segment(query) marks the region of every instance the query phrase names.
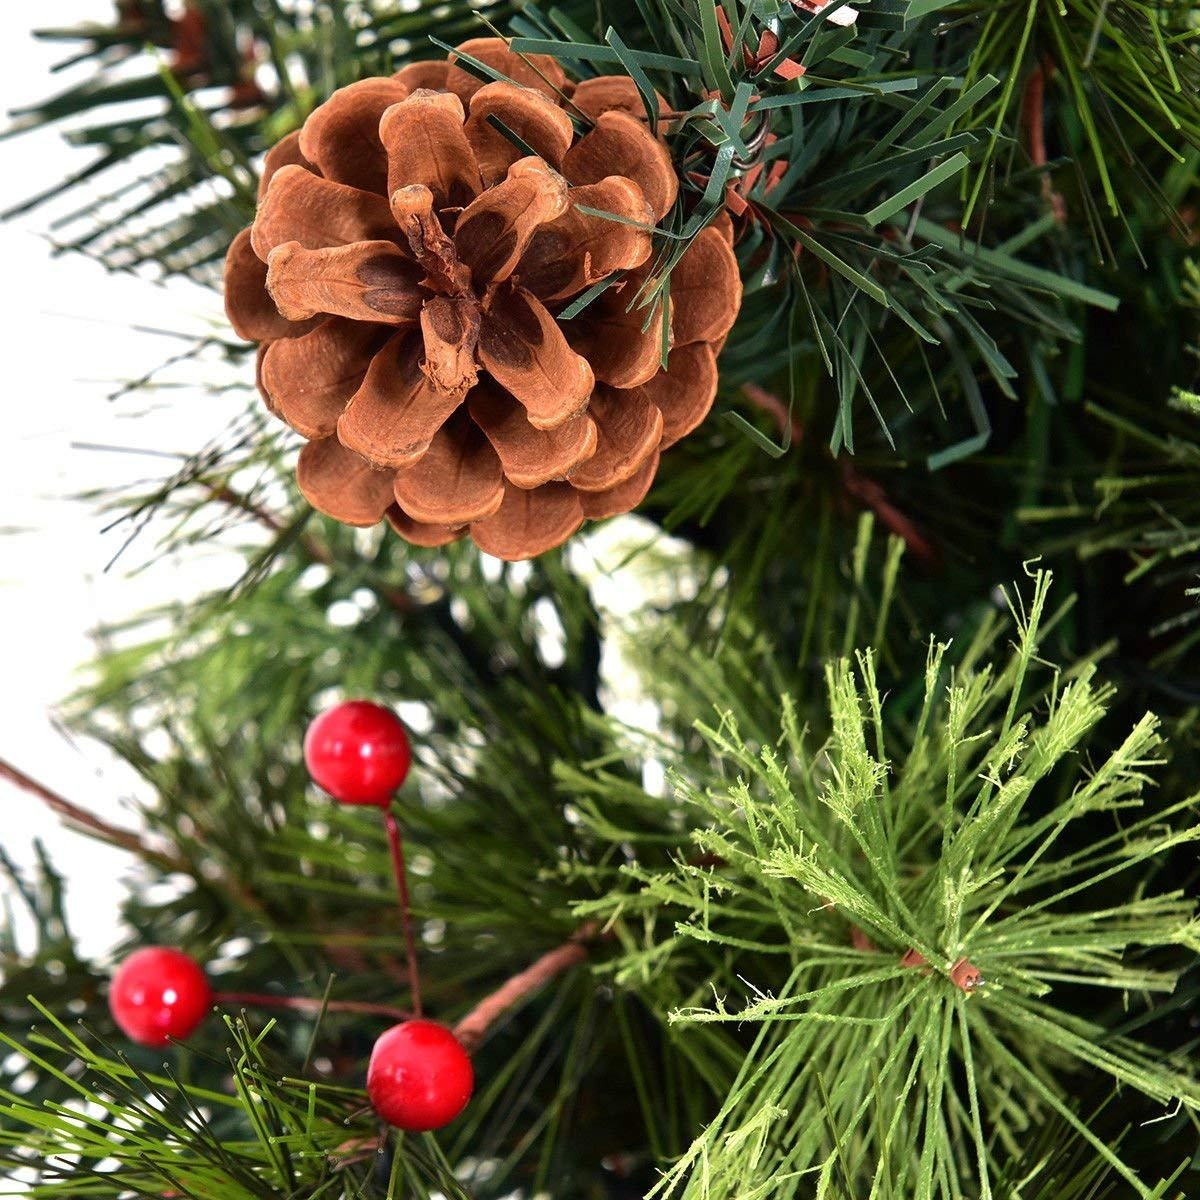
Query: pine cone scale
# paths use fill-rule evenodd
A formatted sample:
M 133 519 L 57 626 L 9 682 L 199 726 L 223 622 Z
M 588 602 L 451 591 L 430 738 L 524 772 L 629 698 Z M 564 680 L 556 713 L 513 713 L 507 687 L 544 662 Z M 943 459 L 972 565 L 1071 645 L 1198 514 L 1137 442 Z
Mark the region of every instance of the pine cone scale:
M 362 456 L 380 469 L 399 469 L 412 465 L 426 452 L 435 434 L 460 405 L 459 399 L 436 388 L 420 368 L 420 335 L 413 333 L 401 333 L 396 335 L 373 359 L 362 383 L 349 402 L 337 423 L 337 435 L 344 446 Z
M 556 101 L 564 95 L 567 82 L 565 74 L 559 63 L 549 55 L 515 55 L 501 38 L 484 37 L 464 41 L 450 57 L 444 86 L 466 104 L 488 83 L 458 65 L 459 57 L 468 56 L 520 86 L 540 92 L 552 101 Z
M 511 276 L 527 247 L 540 227 L 561 217 L 568 209 L 566 181 L 538 158 L 524 158 L 513 164 L 505 180 L 488 189 L 460 214 L 453 238 L 460 260 L 470 268 L 475 289 L 481 293 L 491 285 L 503 282 Z
M 310 440 L 301 450 L 296 470 L 297 483 L 302 493 L 316 509 L 348 525 L 366 527 L 378 524 L 394 501 L 392 478 L 385 473 L 375 470 L 360 457 L 344 447 L 336 437 Z
M 386 338 L 386 328 L 335 317 L 325 321 L 303 337 L 277 340 L 271 344 L 263 360 L 262 382 L 282 419 L 307 438 L 327 438 L 335 432 L 341 414 L 360 387 L 375 355 Z
M 640 282 L 635 275 L 623 286 L 612 288 L 597 300 L 587 322 L 571 322 L 568 334 L 572 348 L 585 359 L 595 364 L 596 375 L 601 382 L 618 389 L 631 389 L 649 381 L 661 368 L 665 333 L 669 342 L 668 303 L 658 299 L 648 319 L 646 309 L 639 306 L 638 297 Z
M 476 365 L 476 350 L 481 328 L 481 316 L 478 305 L 473 298 L 436 296 L 426 301 L 421 313 L 421 325 L 426 359 L 420 368 L 436 389 L 447 396 L 462 401 L 478 380 L 478 369 Z
M 598 427 L 598 451 L 572 474 L 570 480 L 574 487 L 584 492 L 604 492 L 624 483 L 636 474 L 658 447 L 662 438 L 663 414 L 643 394 L 635 391 L 621 392 L 599 385 L 593 394 L 587 413 Z
M 276 173 L 285 166 L 292 165 L 299 166 L 316 175 L 321 175 L 315 165 L 305 158 L 300 148 L 301 131 L 297 130 L 285 136 L 266 153 L 258 186 L 258 201 L 262 201 Z
M 395 498 L 402 510 L 422 523 L 449 526 L 463 526 L 489 517 L 499 509 L 504 497 L 504 476 L 499 458 L 481 431 L 461 410 L 450 418 L 435 435 L 426 454 L 415 464 L 396 473 L 394 484 Z
M 636 183 L 619 176 L 609 176 L 597 184 L 576 187 L 569 192 L 570 207 L 566 213 L 536 230 L 518 266 L 518 282 L 545 301 L 559 300 L 578 294 L 614 273 L 643 266 L 653 250 L 649 231 L 654 215 Z M 612 216 L 597 216 L 582 209 L 594 209 Z M 637 222 L 642 228 L 626 222 Z
M 698 236 L 671 276 L 671 294 L 675 343 L 680 346 L 695 342 L 714 342 L 724 337 L 736 316 L 740 294 L 740 279 L 737 261 L 732 248 L 718 229 L 709 227 Z
M 595 123 L 605 112 L 616 111 L 624 112 L 638 119 L 644 119 L 646 112 L 646 106 L 634 80 L 626 76 L 601 76 L 581 81 L 575 87 L 571 97 L 573 109 L 578 110 Z M 665 100 L 656 93 L 654 98 L 660 114 L 664 114 L 670 109 Z
M 224 275 L 224 285 L 227 313 L 238 336 L 251 341 L 271 342 L 277 339 L 299 337 L 313 328 L 320 319 L 297 322 L 290 321 L 281 314 L 267 291 L 268 266 L 254 252 L 251 242 L 251 231 L 247 228 L 236 236 L 227 254 Z
M 395 240 L 396 228 L 390 206 L 384 197 L 321 178 L 298 164 L 287 164 L 276 172 L 260 206 L 252 230 L 252 243 L 255 253 L 265 262 L 273 249 L 288 242 L 296 241 L 307 249 L 318 249 L 366 241 Z
M 431 90 L 437 92 L 447 91 L 447 81 L 450 65 L 446 60 L 427 60 L 410 63 L 395 73 L 392 78 L 405 85 L 411 93 L 418 90 Z
M 471 525 L 471 537 L 485 552 L 511 561 L 529 557 L 541 552 L 542 547 L 561 544 L 578 531 L 585 518 L 580 494 L 567 483 L 551 483 L 535 490 L 521 490 L 508 482 L 503 501 L 495 515 Z
M 478 163 L 463 128 L 464 114 L 462 102 L 452 94 L 420 90 L 386 110 L 379 123 L 379 136 L 388 159 L 387 192 L 389 196 L 403 187 L 419 184 L 429 188 L 435 208 L 466 207 L 483 190 Z
M 494 123 L 499 122 L 555 171 L 559 170 L 574 138 L 574 125 L 564 110 L 540 93 L 502 82 L 484 85 L 472 98 L 470 113 L 464 128 L 466 137 L 473 151 L 485 186 L 491 186 L 504 179 L 510 167 L 527 153 Z
M 385 519 L 395 532 L 411 544 L 429 548 L 441 547 L 458 540 L 463 536 L 461 528 L 455 528 L 418 522 L 405 513 L 397 504 L 393 504 L 385 513 Z
M 472 392 L 469 402 L 470 416 L 482 430 L 498 454 L 505 477 L 517 487 L 528 490 L 557 479 L 569 478 L 574 469 L 595 455 L 598 443 L 598 432 L 595 422 L 586 413 L 573 418 L 550 430 L 539 430 L 529 422 L 522 407 L 510 396 L 495 387 L 481 386 Z
M 585 517 L 592 520 L 600 520 L 630 511 L 644 500 L 658 471 L 660 454 L 656 451 L 635 474 L 621 484 L 602 492 L 578 492 Z
M 472 296 L 470 270 L 460 261 L 453 241 L 445 232 L 432 206 L 433 195 L 429 188 L 418 184 L 399 189 L 391 196 L 390 207 L 401 233 L 416 261 L 427 274 L 422 284 L 431 292 L 458 297 Z
M 418 270 L 393 242 L 372 241 L 308 251 L 298 242 L 289 242 L 275 248 L 269 255 L 266 287 L 280 314 L 292 321 L 302 321 L 318 314 L 331 314 L 362 322 L 377 322 L 400 325 L 416 323 L 423 303 Z
M 661 370 L 649 381 L 636 389 L 662 412 L 664 421 L 661 449 L 667 449 L 698 427 L 708 415 L 716 396 L 718 381 L 716 358 L 712 345 L 707 343 L 695 343 L 671 350 L 666 371 Z
M 517 287 L 505 291 L 503 305 L 495 304 L 484 317 L 479 344 L 480 365 L 525 408 L 530 423 L 538 429 L 554 429 L 586 408 L 595 381 L 590 363 L 570 347 L 560 325 L 536 297 Z
M 300 134 L 299 147 L 305 158 L 317 167 L 326 179 L 375 194 L 384 192 L 388 181 L 388 156 L 379 139 L 378 131 L 381 119 L 389 108 L 407 97 L 408 89 L 396 79 L 366 79 L 339 89 L 306 120 Z
M 633 107 L 641 100 L 629 80 L 590 81 L 581 110 L 594 122 L 581 135 L 564 107 L 566 78 L 552 59 L 523 60 L 498 39 L 481 39 L 459 49 L 508 79 L 481 83 L 455 61 L 407 67 L 390 80 L 367 80 L 337 93 L 269 154 L 257 220 L 231 247 L 227 268 L 227 306 L 238 332 L 264 341 L 259 384 L 269 407 L 310 441 L 297 468 L 301 491 L 321 512 L 352 524 L 388 523 L 416 544 L 434 546 L 468 534 L 484 549 L 507 558 L 529 557 L 561 543 L 588 518 L 629 509 L 651 486 L 662 446 L 694 429 L 711 407 L 716 385 L 715 353 L 741 301 L 737 267 L 723 230 L 703 234 L 675 267 L 669 294 L 652 279 L 653 225 L 675 204 L 679 185 L 669 153 Z M 558 315 L 572 299 L 611 279 L 610 286 L 568 321 Z
M 564 158 L 563 173 L 573 185 L 595 184 L 611 175 L 623 176 L 637 183 L 658 221 L 673 207 L 678 194 L 678 178 L 665 145 L 651 134 L 643 122 L 625 112 L 610 111 L 599 115 L 593 128 L 574 145 Z

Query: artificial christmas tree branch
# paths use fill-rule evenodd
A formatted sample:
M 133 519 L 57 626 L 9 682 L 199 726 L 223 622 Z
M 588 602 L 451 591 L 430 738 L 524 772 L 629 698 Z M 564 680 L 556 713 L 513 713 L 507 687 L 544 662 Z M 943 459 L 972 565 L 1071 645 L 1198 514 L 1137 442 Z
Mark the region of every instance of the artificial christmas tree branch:
M 1058 984 L 1173 989 L 1176 977 L 1160 975 L 1138 951 L 1196 944 L 1195 904 L 1178 892 L 1143 892 L 1157 860 L 1198 833 L 1141 796 L 1147 766 L 1160 755 L 1156 721 L 1145 716 L 1095 769 L 1054 785 L 1052 772 L 1097 727 L 1111 694 L 1089 669 L 1054 684 L 1045 710 L 1024 696 L 1033 648 L 1045 632 L 1048 579 L 1039 575 L 1032 599 L 1014 607 L 1017 641 L 1011 662 L 985 665 L 995 634 L 965 652 L 966 665 L 946 670 L 947 645 L 931 648 L 918 736 L 892 727 L 870 653 L 826 668 L 830 715 L 824 742 L 813 744 L 785 699 L 779 744 L 745 737 L 728 711 L 704 732 L 720 762 L 700 780 L 677 778 L 678 795 L 702 814 L 695 844 L 730 864 L 719 878 L 684 863 L 663 874 L 629 866 L 625 888 L 591 910 L 640 914 L 648 929 L 665 928 L 687 913 L 696 995 L 711 990 L 710 1006 L 682 1005 L 670 1018 L 680 1025 L 758 1022 L 762 1034 L 719 1116 L 654 1194 L 704 1195 L 693 1166 L 701 1157 L 730 1181 L 749 1171 L 768 1195 L 788 1195 L 789 1171 L 846 1169 L 863 1184 L 880 1183 L 868 1125 L 874 1089 L 882 1087 L 916 1102 L 912 1123 L 897 1124 L 886 1174 L 893 1188 L 914 1187 L 947 1156 L 968 1155 L 985 1192 L 995 1169 L 986 1138 L 1017 1135 L 990 1095 L 995 1087 L 1027 1089 L 1024 1112 L 1045 1103 L 1095 1144 L 1094 1135 L 1059 1099 L 1064 1079 L 1034 1057 L 1033 1041 L 1048 1037 L 1045 1062 L 1055 1061 L 1050 1047 L 1144 1091 L 1158 1103 L 1200 1108 L 1200 1084 L 1187 1061 L 1117 1037 L 1057 1006 Z M 949 1075 L 930 1080 L 938 1095 L 923 1115 L 908 1082 L 921 1076 L 924 1038 L 933 1038 L 967 1075 L 962 1105 L 976 1128 L 928 1128 L 955 1101 Z M 1101 814 L 1121 819 L 1115 831 L 1069 855 L 1052 852 L 1071 825 Z M 858 1148 L 845 1164 L 822 1144 L 819 1112 L 842 1105 L 839 1125 Z M 842 1056 L 859 1021 L 881 1068 L 872 1083 Z M 708 947 L 767 951 L 758 978 L 709 957 Z M 835 908 L 865 933 L 850 946 L 826 924 Z M 741 1149 L 753 1129 L 772 1147 L 769 1162 L 752 1162 Z M 1108 1153 L 1111 1169 L 1150 1195 L 1120 1157 Z M 622 978 L 631 978 L 651 946 L 635 946 Z M 1116 907 L 1108 889 L 1122 879 L 1126 899 Z M 1180 811 L 1195 812 L 1200 794 L 1180 800 Z M 880 947 L 897 957 L 875 966 Z M 727 1003 L 729 992 L 745 994 L 741 1006 Z
M 528 967 L 511 978 L 480 1002 L 454 1026 L 455 1035 L 469 1050 L 477 1047 L 497 1020 L 509 1009 L 559 975 L 586 961 L 589 954 L 589 943 L 597 936 L 598 926 L 593 922 L 588 922 L 563 944 L 547 952 Z
M 55 792 L 7 761 L 0 758 L 0 776 L 30 794 L 36 796 L 71 827 L 108 844 L 126 850 L 163 871 L 191 874 L 193 869 L 185 860 L 153 847 L 136 832 L 113 825 Z
M 1197 776 L 1196 423 L 1182 405 L 1197 385 L 1186 214 L 1200 203 L 1200 68 L 1191 2 L 904 0 L 791 4 L 661 0 L 463 5 L 188 0 L 189 39 L 175 44 L 180 7 L 136 0 L 144 32 L 93 28 L 62 93 L 21 121 L 73 120 L 88 166 L 46 192 L 104 182 L 57 239 L 118 269 L 148 266 L 209 281 L 233 244 L 236 332 L 271 344 L 259 382 L 308 442 L 351 455 L 306 452 L 300 483 L 339 516 L 392 520 L 425 545 L 324 520 L 250 512 L 221 478 L 287 491 L 293 456 L 259 400 L 165 485 L 123 503 L 137 526 L 162 511 L 178 556 L 246 513 L 271 533 L 238 587 L 116 630 L 73 717 L 146 779 L 148 821 L 193 859 L 193 885 L 164 875 L 122 905 L 126 942 L 204 950 L 231 994 L 258 997 L 287 979 L 310 994 L 338 961 L 339 1003 L 383 1009 L 314 1022 L 304 999 L 270 1032 L 206 1019 L 186 1046 L 98 1052 L 72 1020 L 114 1039 L 101 977 L 73 951 L 53 870 L 17 887 L 38 927 L 31 953 L 0 930 L 0 1146 L 46 1198 L 173 1192 L 203 1200 L 298 1196 L 701 1196 L 1074 1199 L 1113 1183 L 1131 1196 L 1166 1196 L 1165 1164 L 1194 1161 L 1195 780 Z M 344 696 L 369 696 L 419 721 L 420 774 L 398 808 L 420 908 L 424 1002 L 432 1013 L 465 1012 L 476 1094 L 444 1135 L 381 1139 L 366 1091 L 374 1019 L 402 989 L 387 834 L 312 793 L 297 746 L 313 713 Z M 489 447 L 501 456 L 506 506 L 538 487 L 568 502 L 529 540 L 482 541 L 508 553 L 568 536 L 582 498 L 638 464 L 655 482 L 637 520 L 512 568 L 452 537 L 498 499 Z M 1048 619 L 1039 582 L 1004 652 L 997 586 L 1041 555 L 1076 601 Z M 621 930 L 591 982 L 576 938 L 524 966 L 525 947 L 557 939 L 563 911 Z M 763 417 L 708 419 L 648 469 L 669 418 L 739 394 Z M 245 344 L 206 327 L 189 383 L 219 356 L 251 388 Z M 632 381 L 682 354 L 694 392 L 646 397 Z M 472 376 L 503 394 L 474 397 L 441 422 L 442 397 Z M 182 59 L 162 74 L 142 52 L 145 30 Z M 262 899 L 251 922 L 221 894 L 228 882 Z M 735 325 L 724 327 L 734 273 L 743 298 Z M 397 622 L 389 586 L 419 597 Z M 471 204 L 483 236 L 455 238 Z M 533 279 L 549 320 L 518 294 Z

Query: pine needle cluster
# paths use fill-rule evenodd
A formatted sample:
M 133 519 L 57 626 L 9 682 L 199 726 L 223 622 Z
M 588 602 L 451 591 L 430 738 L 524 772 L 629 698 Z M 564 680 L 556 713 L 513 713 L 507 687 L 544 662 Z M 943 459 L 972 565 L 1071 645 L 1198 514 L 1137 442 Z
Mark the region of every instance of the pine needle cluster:
M 691 828 L 690 847 L 668 872 L 628 863 L 626 889 L 579 910 L 620 923 L 627 953 L 608 966 L 622 986 L 677 998 L 667 1017 L 683 1042 L 695 1026 L 725 1025 L 754 1038 L 716 1117 L 671 1167 L 652 1194 L 707 1199 L 724 1196 L 992 1197 L 1038 1126 L 1061 1120 L 1140 1196 L 1156 1195 L 1070 1102 L 1065 1081 L 1081 1069 L 1147 1095 L 1167 1113 L 1200 1108 L 1200 1083 L 1187 1056 L 1168 1056 L 1118 1031 L 1120 998 L 1171 992 L 1179 971 L 1161 965 L 1164 947 L 1195 951 L 1200 933 L 1191 899 L 1155 883 L 1157 865 L 1196 840 L 1198 793 L 1165 805 L 1149 790 L 1164 755 L 1156 718 L 1145 715 L 1109 753 L 1093 746 L 1112 693 L 1089 662 L 1061 672 L 1039 662 L 1039 640 L 1063 613 L 1047 614 L 1048 577 L 1042 574 L 1027 604 L 1015 609 L 1012 656 L 990 662 L 997 632 L 984 627 L 968 647 L 932 644 L 916 702 L 886 700 L 872 652 L 830 662 L 825 672 L 828 712 L 819 726 L 788 696 L 781 697 L 780 736 L 765 744 L 744 732 L 730 709 L 700 731 L 713 760 L 706 772 L 676 774 L 673 794 Z

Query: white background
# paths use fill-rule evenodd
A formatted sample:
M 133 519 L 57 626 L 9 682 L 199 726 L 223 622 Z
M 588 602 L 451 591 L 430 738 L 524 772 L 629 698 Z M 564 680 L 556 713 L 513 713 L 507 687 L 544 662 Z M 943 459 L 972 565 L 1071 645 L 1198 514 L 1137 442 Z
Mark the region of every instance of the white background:
M 104 569 L 126 534 L 119 530 L 102 535 L 105 517 L 75 497 L 82 491 L 165 474 L 170 465 L 143 456 L 78 448 L 85 442 L 185 452 L 205 443 L 243 402 L 172 392 L 160 404 L 106 399 L 124 381 L 141 377 L 179 349 L 177 342 L 131 330 L 136 324 L 194 332 L 219 316 L 219 299 L 207 290 L 187 284 L 159 285 L 152 275 L 113 274 L 77 253 L 53 257 L 45 234 L 54 215 L 79 206 L 98 191 L 84 187 L 64 201 L 0 225 L 0 340 L 4 429 L 0 442 L 0 723 L 0 755 L 75 802 L 117 823 L 136 824 L 128 806 L 138 782 L 98 746 L 72 743 L 55 727 L 54 707 L 80 684 L 78 668 L 94 655 L 94 628 L 219 582 L 238 562 L 215 548 L 188 553 L 187 562 L 153 562 L 149 544 L 138 544 L 108 573 Z M 35 836 L 43 839 L 68 880 L 68 906 L 85 953 L 103 953 L 114 941 L 116 908 L 128 882 L 129 858 L 66 829 L 34 799 L 0 780 L 0 839 L 9 855 L 28 864 Z M 31 29 L 112 20 L 112 0 L 8 0 L 0 6 L 0 109 L 5 113 L 64 88 L 79 75 L 48 72 L 72 47 L 33 41 Z M 59 181 L 88 163 L 92 150 L 67 147 L 58 128 L 0 142 L 0 211 Z

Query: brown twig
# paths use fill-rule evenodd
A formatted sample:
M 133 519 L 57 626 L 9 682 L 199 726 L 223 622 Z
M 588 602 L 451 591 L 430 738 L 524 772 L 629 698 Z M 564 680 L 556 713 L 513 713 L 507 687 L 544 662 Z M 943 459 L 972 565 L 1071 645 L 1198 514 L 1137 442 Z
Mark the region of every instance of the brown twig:
M 849 458 L 842 457 L 837 460 L 846 492 L 875 514 L 888 531 L 901 538 L 910 552 L 925 566 L 931 566 L 937 562 L 937 553 L 933 545 L 912 520 L 891 502 L 882 486 L 862 473 Z M 754 383 L 743 384 L 742 393 L 757 407 L 769 415 L 777 424 L 782 434 L 790 434 L 792 444 L 798 443 L 804 436 L 803 424 L 788 409 L 779 396 Z
M 300 997 L 286 997 L 265 993 L 215 992 L 213 998 L 214 1002 L 219 1004 L 282 1009 L 311 1012 L 340 1012 L 382 1016 L 398 1021 L 408 1020 L 413 1014 L 393 1006 L 370 1002 L 345 1000 L 339 1001 Z
M 949 975 L 951 982 L 963 992 L 969 994 L 973 993 L 985 984 L 982 974 L 976 966 L 964 957 L 960 957 L 950 968 Z
M 201 878 L 195 866 L 186 858 L 152 847 L 139 833 L 109 823 L 50 789 L 5 760 L 0 759 L 0 776 L 40 799 L 67 824 L 88 836 L 92 836 L 106 843 L 126 850 L 168 873 L 180 873 L 197 880 Z M 250 910 L 259 913 L 263 911 L 262 902 L 238 882 L 225 876 L 222 881 L 232 895 Z
M 278 533 L 284 529 L 283 524 L 276 516 L 260 505 L 256 504 L 248 497 L 225 484 L 217 484 L 204 480 L 198 480 L 210 498 L 252 516 L 261 524 L 273 532 Z
M 1045 129 L 1045 87 L 1048 74 L 1054 69 L 1048 59 L 1045 65 L 1039 64 L 1035 66 L 1028 79 L 1022 96 L 1021 119 L 1027 130 L 1030 157 L 1034 166 L 1040 169 L 1046 167 L 1049 160 L 1047 151 Z M 1062 195 L 1055 190 L 1048 171 L 1043 170 L 1041 184 L 1043 195 L 1059 224 L 1066 223 L 1066 206 Z
M 697 868 L 722 868 L 729 865 L 727 858 L 713 853 L 707 852 L 686 858 L 686 866 Z
M 965 957 L 961 957 L 948 969 L 947 976 L 951 983 L 969 996 L 987 983 L 978 968 Z M 906 969 L 918 969 L 922 975 L 929 975 L 932 969 L 928 959 L 914 948 L 910 947 L 900 958 L 900 966 Z
M 527 968 L 511 978 L 472 1009 L 454 1028 L 455 1035 L 468 1051 L 474 1050 L 501 1015 L 521 999 L 537 990 L 552 979 L 586 960 L 589 953 L 588 942 L 596 937 L 597 927 L 593 921 L 583 926 L 566 942 L 543 955 Z
M 226 484 L 217 484 L 204 480 L 197 480 L 211 499 L 251 516 L 272 533 L 279 534 L 286 528 L 283 521 L 267 509 Z M 313 561 L 328 566 L 333 564 L 334 556 L 330 548 L 321 540 L 310 533 L 305 532 L 300 539 L 300 544 Z
M 937 551 L 912 520 L 891 502 L 880 484 L 866 476 L 847 458 L 841 458 L 839 462 L 845 490 L 874 513 L 889 532 L 902 539 L 911 553 L 926 566 L 932 566 L 937 560 Z
M 853 948 L 862 952 L 877 952 L 878 948 L 873 941 L 866 933 L 856 926 L 852 924 L 850 926 L 850 938 Z
M 802 423 L 794 416 L 789 413 L 788 406 L 784 404 L 781 398 L 774 393 L 753 382 L 748 382 L 742 388 L 743 392 L 754 405 L 771 416 L 778 426 L 782 435 L 790 434 L 792 444 L 797 444 L 802 440 L 804 432 Z
M 0 776 L 28 793 L 37 797 L 53 812 L 77 830 L 113 846 L 117 846 L 156 864 L 167 871 L 191 874 L 191 868 L 183 859 L 153 848 L 135 831 L 110 824 L 89 811 L 71 802 L 5 760 L 0 759 Z
M 211 499 L 251 516 L 266 528 L 276 534 L 281 533 L 285 527 L 283 522 L 275 515 L 243 494 L 231 488 L 226 484 L 216 484 L 203 480 L 198 480 Z M 330 547 L 321 539 L 309 532 L 304 532 L 300 538 L 300 544 L 306 553 L 314 562 L 331 567 L 335 562 L 335 557 Z M 395 611 L 402 613 L 411 612 L 415 606 L 414 601 L 400 589 L 381 585 L 379 593 Z

